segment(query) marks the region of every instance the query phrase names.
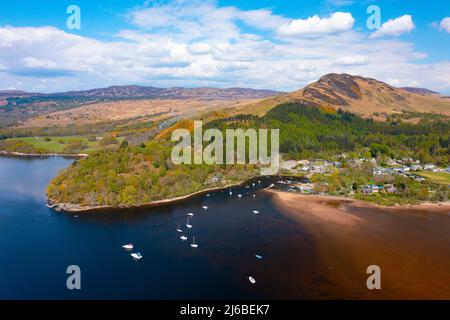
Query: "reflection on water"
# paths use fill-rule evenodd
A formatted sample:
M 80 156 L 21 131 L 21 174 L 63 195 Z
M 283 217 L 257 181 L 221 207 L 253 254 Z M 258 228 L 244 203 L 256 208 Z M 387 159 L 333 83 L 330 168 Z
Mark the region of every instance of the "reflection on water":
M 282 216 L 273 206 L 269 194 L 257 191 L 274 182 L 268 178 L 261 178 L 261 183 L 249 184 L 229 190 L 199 196 L 171 205 L 154 208 L 101 212 L 86 214 L 58 214 L 45 207 L 45 187 L 58 171 L 68 166 L 72 160 L 62 158 L 32 159 L 4 158 L 0 157 L 0 271 L 0 298 L 153 298 L 157 299 L 234 298 L 255 298 L 308 297 L 307 289 L 299 287 L 292 275 L 302 278 L 302 269 L 306 274 L 313 252 L 311 242 L 299 225 Z M 70 291 L 66 289 L 66 267 L 73 264 L 79 265 L 82 271 L 82 291 Z M 142 253 L 143 259 L 137 263 L 120 246 L 132 242 L 136 250 Z M 178 223 L 188 238 L 186 242 L 179 240 L 181 234 L 176 231 Z M 195 214 L 190 220 L 193 227 L 189 229 L 185 227 L 188 211 Z M 195 249 L 190 246 L 193 235 L 199 247 Z M 249 275 L 257 280 L 253 286 L 248 280 Z M 206 211 L 201 206 L 209 206 Z

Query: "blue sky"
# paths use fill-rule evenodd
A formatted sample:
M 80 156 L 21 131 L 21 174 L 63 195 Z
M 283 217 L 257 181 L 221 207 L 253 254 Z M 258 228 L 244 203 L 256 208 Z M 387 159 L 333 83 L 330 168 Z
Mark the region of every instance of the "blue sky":
M 376 78 L 398 86 L 421 86 L 450 94 L 450 5 L 445 0 L 392 0 L 354 1 L 350 0 L 244 1 L 212 1 L 187 0 L 159 1 L 107 0 L 100 1 L 31 0 L 27 1 L 1 1 L 0 10 L 0 89 L 15 89 L 46 92 L 84 89 L 111 85 L 140 84 L 164 87 L 175 86 L 197 87 L 202 86 L 224 87 L 239 86 L 290 91 L 300 88 L 329 72 L 344 72 Z M 66 12 L 68 5 L 78 5 L 81 11 L 81 30 L 67 29 L 66 21 L 69 16 Z M 381 23 L 376 30 L 369 30 L 365 24 L 369 16 L 366 11 L 370 5 L 377 5 L 380 10 Z

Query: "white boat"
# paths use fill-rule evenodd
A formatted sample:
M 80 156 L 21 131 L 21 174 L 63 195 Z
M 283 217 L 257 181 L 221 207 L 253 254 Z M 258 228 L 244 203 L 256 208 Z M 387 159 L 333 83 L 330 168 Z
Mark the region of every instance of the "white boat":
M 143 257 L 139 252 L 137 253 L 131 253 L 131 257 L 137 260 L 139 260 L 143 258 Z
M 256 283 L 256 280 L 251 276 L 248 277 L 248 278 L 251 283 L 254 284 Z
M 238 197 L 241 198 L 243 196 L 240 194 L 238 194 Z
M 259 214 L 259 211 L 257 210 L 253 210 L 254 215 L 255 214 Z
M 210 194 L 207 194 L 206 197 L 210 197 Z
M 176 231 L 180 233 L 182 233 L 183 232 L 179 224 L 178 223 Z
M 134 247 L 134 245 L 130 243 L 130 244 L 123 245 L 122 248 L 126 250 L 132 250 Z
M 259 260 L 263 259 L 263 256 L 259 255 L 256 254 L 255 257 Z
M 252 186 L 255 186 L 257 184 L 253 183 L 252 182 Z
M 203 209 L 206 210 L 209 208 L 206 206 L 202 206 Z
M 253 193 L 253 197 L 256 197 L 255 193 L 254 195 Z
M 183 241 L 186 241 L 188 238 L 186 236 L 182 236 L 179 238 Z
M 191 245 L 192 248 L 198 248 L 198 244 L 195 243 L 195 237 L 193 237 L 193 241 Z
M 191 217 L 195 215 L 192 213 L 186 213 L 188 214 L 186 215 Z
M 189 217 L 188 216 L 186 223 L 186 227 L 190 229 L 192 228 L 192 226 L 189 221 Z

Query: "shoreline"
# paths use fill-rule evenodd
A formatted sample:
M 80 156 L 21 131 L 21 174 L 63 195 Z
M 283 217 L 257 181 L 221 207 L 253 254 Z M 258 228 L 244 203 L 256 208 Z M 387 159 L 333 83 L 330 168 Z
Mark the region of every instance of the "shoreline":
M 157 200 L 146 203 L 133 205 L 116 206 L 108 205 L 90 206 L 68 203 L 59 203 L 48 198 L 47 203 L 47 207 L 58 212 L 74 212 L 78 213 L 98 211 L 109 210 L 132 209 L 137 209 L 148 208 L 156 206 L 175 203 L 184 200 L 209 192 L 221 191 L 228 188 L 242 185 L 261 176 L 256 176 L 244 181 L 224 186 L 204 189 L 188 194 L 168 199 Z M 417 204 L 411 204 L 387 206 L 377 204 L 367 201 L 339 196 L 327 195 L 313 195 L 309 194 L 293 193 L 279 190 L 271 189 L 271 186 L 258 191 L 265 191 L 276 195 L 283 194 L 291 194 L 300 197 L 305 197 L 319 201 L 326 202 L 331 202 L 335 201 L 345 203 L 351 203 L 353 206 L 371 208 L 390 209 L 396 209 L 403 210 L 408 209 L 417 210 L 435 208 L 443 208 L 447 207 L 450 211 L 450 201 L 444 202 L 425 202 Z
M 42 154 L 36 153 L 26 153 L 16 152 L 0 151 L 0 155 L 9 156 L 19 157 L 23 158 L 40 157 L 60 157 L 81 158 L 87 158 L 88 154 L 81 153 L 77 154 L 71 154 L 51 153 L 46 153 Z
M 450 257 L 448 250 L 450 243 L 450 202 L 399 206 L 379 206 L 364 201 L 340 197 L 307 195 L 271 190 L 273 206 L 286 218 L 299 225 L 313 244 L 314 251 L 311 256 L 313 263 L 312 270 L 322 278 L 319 283 L 306 279 L 305 287 L 313 287 L 312 295 L 322 300 L 321 292 L 327 292 L 325 299 L 356 299 L 360 300 L 385 299 L 450 299 L 447 283 L 450 279 Z M 381 273 L 381 290 L 368 290 L 366 283 L 368 277 L 367 268 L 372 265 L 380 266 Z
M 58 212 L 75 213 L 81 213 L 108 210 L 133 209 L 139 209 L 150 208 L 156 206 L 175 203 L 179 201 L 185 200 L 202 194 L 210 192 L 221 191 L 231 187 L 240 186 L 258 177 L 256 177 L 237 183 L 231 184 L 224 186 L 205 189 L 194 192 L 189 194 L 168 199 L 157 200 L 146 203 L 134 205 L 118 206 L 105 205 L 97 206 L 84 206 L 76 204 L 64 203 L 59 203 L 55 202 L 49 198 L 48 199 L 47 207 L 54 210 Z
M 277 195 L 284 194 L 290 195 L 294 195 L 299 198 L 307 197 L 307 198 L 325 202 L 331 202 L 336 201 L 349 204 L 350 203 L 355 206 L 362 207 L 385 209 L 408 209 L 417 210 L 437 208 L 443 208 L 447 207 L 450 211 L 450 201 L 442 202 L 433 202 L 427 201 L 421 202 L 417 204 L 398 204 L 390 206 L 382 205 L 368 201 L 353 198 L 349 197 L 330 195 L 321 195 L 309 194 L 295 193 L 272 189 L 264 189 L 264 191 Z

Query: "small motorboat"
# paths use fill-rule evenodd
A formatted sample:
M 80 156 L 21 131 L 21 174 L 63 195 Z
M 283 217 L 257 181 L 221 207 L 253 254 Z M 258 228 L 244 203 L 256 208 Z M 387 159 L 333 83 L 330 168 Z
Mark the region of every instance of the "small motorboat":
M 182 236 L 179 238 L 183 241 L 186 241 L 188 238 L 186 236 Z
M 193 248 L 198 248 L 198 244 L 195 243 L 195 237 L 193 237 L 193 241 L 191 245 L 189 245 Z
M 238 197 L 241 198 L 243 196 L 240 194 L 238 194 Z
M 251 211 L 255 214 L 259 214 L 259 212 L 260 211 L 256 210 Z
M 206 206 L 202 206 L 203 209 L 206 210 L 209 208 Z
M 176 231 L 180 233 L 182 233 L 183 232 L 179 224 L 178 223 Z
M 254 284 L 256 283 L 256 280 L 251 276 L 248 277 L 248 278 L 251 283 Z
M 123 245 L 122 248 L 126 250 L 132 250 L 134 247 L 134 245 L 130 243 L 129 244 Z
M 262 260 L 263 258 L 263 256 L 259 255 L 256 254 L 255 256 L 258 260 Z
M 136 253 L 131 253 L 131 257 L 137 260 L 140 260 L 144 257 L 138 252 Z
M 206 194 L 206 197 L 210 197 L 210 194 Z
M 191 217 L 195 215 L 192 213 L 186 213 L 188 214 L 186 215 Z
M 253 197 L 256 197 L 255 193 L 254 195 L 253 193 Z

